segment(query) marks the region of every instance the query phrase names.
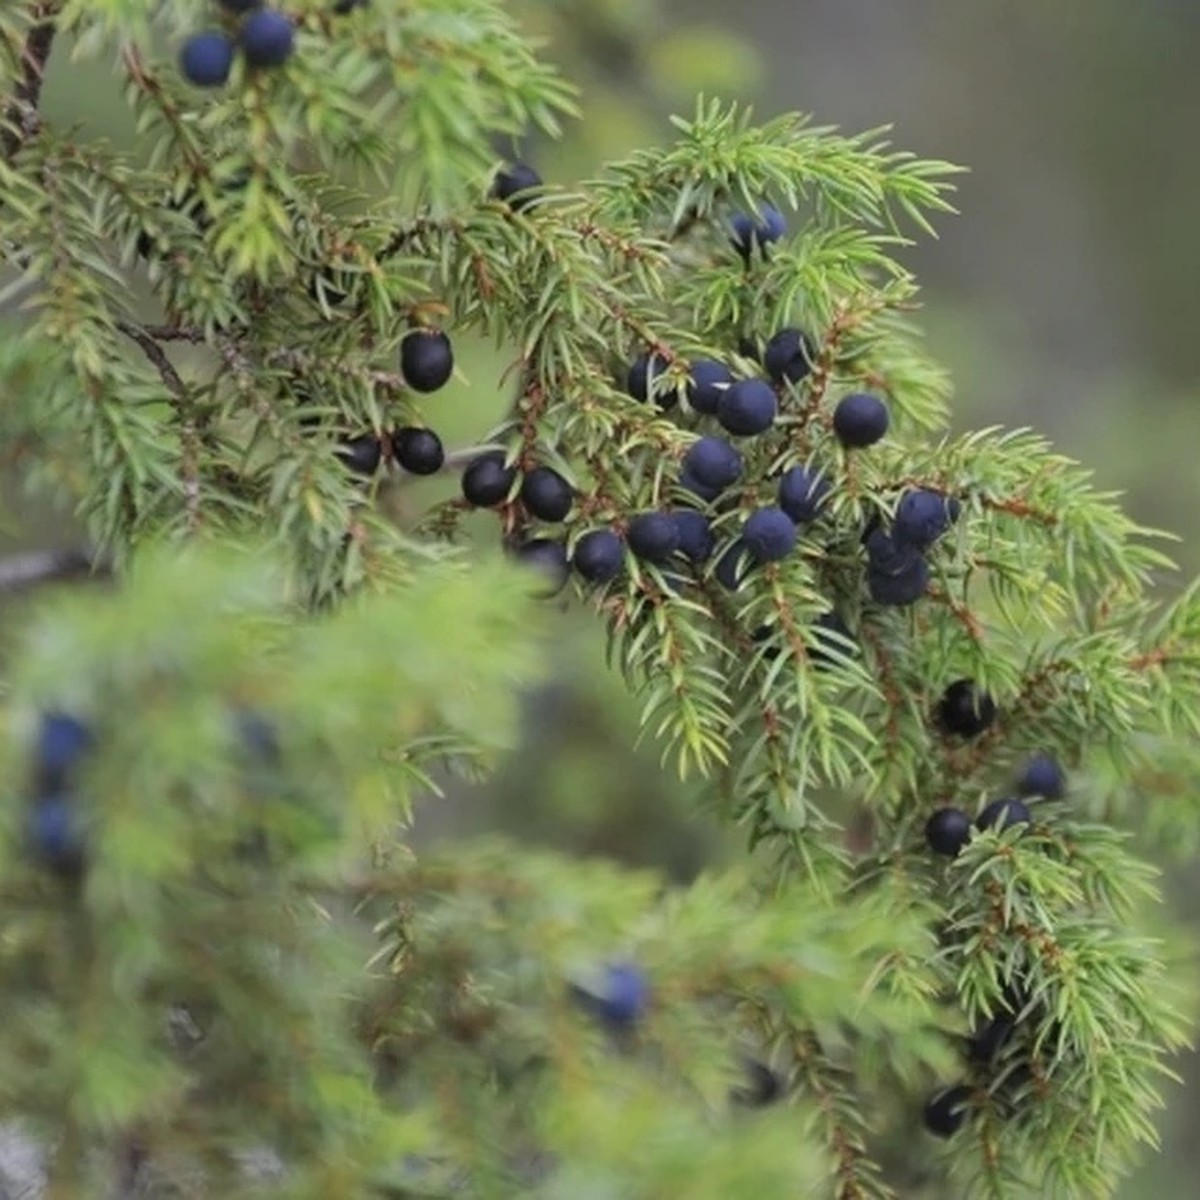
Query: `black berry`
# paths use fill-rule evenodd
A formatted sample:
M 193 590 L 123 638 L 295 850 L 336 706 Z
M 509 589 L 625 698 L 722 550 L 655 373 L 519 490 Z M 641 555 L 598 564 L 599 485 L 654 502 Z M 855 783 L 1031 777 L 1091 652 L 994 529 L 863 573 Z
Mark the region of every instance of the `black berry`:
M 235 50 L 233 41 L 220 31 L 208 31 L 190 36 L 180 50 L 180 69 L 185 78 L 196 87 L 217 87 L 226 83 L 232 66 Z
M 757 215 L 745 212 L 736 212 L 731 219 L 732 244 L 741 256 L 748 261 L 755 247 L 765 251 L 765 247 L 781 239 L 786 232 L 786 219 L 778 209 L 768 204 L 761 204 Z
M 361 435 L 341 443 L 337 449 L 338 454 L 351 472 L 368 477 L 373 475 L 379 467 L 381 456 L 381 445 L 374 433 Z
M 949 684 L 938 703 L 936 713 L 936 722 L 943 732 L 968 738 L 977 736 L 991 725 L 997 715 L 993 698 L 969 679 L 961 679 Z
M 786 557 L 796 545 L 797 533 L 795 524 L 781 508 L 768 507 L 757 510 L 750 514 L 743 528 L 742 539 L 756 561 L 760 563 L 778 561 Z
M 740 452 L 730 443 L 722 438 L 707 436 L 701 438 L 690 447 L 683 461 L 683 471 L 692 479 L 717 493 L 734 484 L 741 478 L 743 462 Z
M 665 372 L 667 364 L 659 357 L 645 352 L 636 358 L 627 371 L 626 390 L 634 399 L 645 402 L 652 396 L 659 407 L 665 410 L 675 406 L 677 399 L 675 391 L 663 391 L 655 388 L 655 381 Z
M 702 565 L 711 557 L 715 544 L 715 536 L 709 519 L 703 514 L 692 509 L 684 509 L 674 510 L 671 515 L 678 533 L 678 552 L 695 565 Z
M 575 569 L 585 580 L 596 583 L 607 582 L 619 574 L 623 566 L 624 550 L 621 540 L 615 532 L 605 529 L 590 531 L 581 536 L 575 545 L 572 561 Z
M 403 427 L 393 431 L 391 438 L 393 454 L 400 467 L 415 475 L 431 475 L 440 470 L 445 460 L 444 448 L 438 435 L 431 430 L 417 427 Z
M 1019 796 L 1039 796 L 1048 799 L 1059 799 L 1063 796 L 1066 786 L 1065 775 L 1056 760 L 1047 754 L 1038 754 L 1029 759 L 1025 765 L 1017 781 L 1016 789 Z
M 1013 825 L 1032 823 L 1032 813 L 1023 801 L 1013 798 L 1005 798 L 991 802 L 980 812 L 976 822 L 980 829 L 994 829 L 998 831 Z
M 754 1108 L 764 1107 L 772 1103 L 782 1095 L 784 1088 L 784 1082 L 778 1073 L 766 1064 L 755 1059 L 749 1059 L 744 1063 L 747 1080 L 745 1085 L 730 1089 L 730 1100 L 737 1105 Z
M 261 68 L 277 67 L 285 63 L 292 53 L 294 42 L 294 25 L 287 15 L 272 9 L 261 8 L 251 13 L 243 22 L 240 33 L 240 42 L 247 64 L 252 67 Z
M 925 836 L 930 849 L 935 853 L 949 857 L 955 857 L 970 840 L 971 828 L 971 821 L 967 814 L 956 808 L 946 807 L 938 810 L 931 815 L 925 826 Z
M 770 338 L 764 349 L 762 363 L 768 375 L 777 383 L 798 383 L 810 374 L 816 361 L 816 348 L 811 339 L 799 329 L 789 327 L 779 331 Z
M 864 448 L 877 442 L 886 434 L 889 423 L 889 415 L 886 405 L 876 396 L 864 393 L 854 393 L 843 398 L 836 407 L 833 418 L 834 432 L 843 445 L 849 448 Z
M 236 14 L 242 14 L 260 6 L 263 0 L 219 0 L 220 6 L 230 12 Z
M 516 478 L 516 472 L 513 467 L 505 465 L 504 454 L 499 451 L 489 451 L 473 459 L 464 471 L 461 483 L 462 493 L 467 502 L 476 507 L 492 507 L 506 499 Z
M 730 544 L 717 561 L 714 574 L 723 587 L 731 591 L 736 591 L 751 573 L 755 565 L 754 560 L 745 542 L 739 538 Z
M 571 486 L 554 468 L 542 466 L 534 469 L 524 476 L 520 492 L 521 499 L 529 514 L 543 521 L 556 522 L 565 519 L 572 506 L 575 495 Z
M 532 191 L 543 186 L 543 180 L 539 173 L 530 165 L 518 162 L 502 168 L 495 176 L 490 193 L 492 197 L 507 202 L 513 210 L 520 211 L 536 203 L 538 198 Z
M 725 390 L 719 399 L 717 413 L 718 421 L 730 433 L 740 436 L 754 436 L 762 433 L 771 427 L 776 417 L 777 403 L 774 391 L 766 381 L 751 379 L 737 382 Z
M 336 0 L 333 8 L 333 12 L 338 15 L 345 15 L 351 12 L 357 8 L 362 8 L 368 6 L 369 0 Z
M 543 584 L 536 592 L 540 598 L 548 598 L 560 592 L 568 580 L 569 568 L 566 550 L 562 542 L 545 538 L 534 538 L 520 544 L 515 551 L 517 561 L 536 570 L 542 576 Z
M 967 1057 L 973 1062 L 982 1064 L 992 1061 L 1010 1038 L 1015 1029 L 1015 1021 L 1011 1015 L 998 1015 L 985 1023 L 966 1041 Z
M 68 795 L 52 794 L 39 797 L 34 803 L 28 817 L 28 842 L 31 856 L 39 865 L 65 879 L 78 879 L 85 867 L 85 842 L 82 820 L 77 801 Z
M 636 557 L 655 564 L 665 563 L 679 547 L 679 531 L 672 517 L 665 513 L 651 512 L 638 515 L 629 522 L 626 538 L 630 550 Z
M 928 563 L 915 548 L 897 546 L 893 538 L 881 528 L 875 527 L 865 538 L 869 565 L 867 580 L 869 593 L 875 602 L 885 606 L 907 606 L 919 599 L 926 591 L 930 578 Z
M 709 359 L 701 359 L 690 363 L 686 395 L 688 403 L 693 410 L 708 415 L 716 415 L 721 394 L 732 382 L 732 377 L 728 368 L 722 363 Z
M 452 345 L 447 335 L 440 331 L 419 329 L 409 332 L 402 340 L 400 350 L 400 368 L 405 381 L 413 390 L 422 393 L 430 393 L 442 388 L 451 376 L 454 364 Z
M 923 1111 L 924 1124 L 930 1132 L 940 1137 L 948 1138 L 958 1131 L 965 1121 L 973 1089 L 965 1085 L 959 1085 L 935 1094 L 926 1104 Z
M 892 535 L 897 544 L 925 548 L 932 545 L 950 526 L 957 518 L 960 507 L 955 499 L 927 489 L 915 489 L 905 492 L 898 505 L 892 528 Z
M 777 494 L 779 507 L 798 523 L 810 522 L 816 519 L 828 496 L 829 486 L 827 481 L 817 470 L 801 465 L 790 468 L 780 479 Z

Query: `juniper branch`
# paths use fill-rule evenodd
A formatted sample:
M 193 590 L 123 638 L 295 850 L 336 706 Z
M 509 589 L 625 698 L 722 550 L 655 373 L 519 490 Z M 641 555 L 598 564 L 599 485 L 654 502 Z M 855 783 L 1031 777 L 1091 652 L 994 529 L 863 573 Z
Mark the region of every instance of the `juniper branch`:
M 35 135 L 40 125 L 38 109 L 45 71 L 56 33 L 56 19 L 62 6 L 62 0 L 40 0 L 32 6 L 32 24 L 20 53 L 20 64 L 16 84 L 4 111 L 0 134 L 0 145 L 5 160 L 11 160 L 23 144 Z

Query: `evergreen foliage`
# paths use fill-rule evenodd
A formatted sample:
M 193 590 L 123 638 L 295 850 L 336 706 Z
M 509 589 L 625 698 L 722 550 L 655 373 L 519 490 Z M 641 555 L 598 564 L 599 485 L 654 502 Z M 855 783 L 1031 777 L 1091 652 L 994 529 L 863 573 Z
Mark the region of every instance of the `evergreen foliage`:
M 1172 1052 L 1186 1043 L 1195 993 L 1133 831 L 1196 840 L 1200 596 L 1154 593 L 1170 560 L 1088 475 L 1030 430 L 947 433 L 949 385 L 910 323 L 918 288 L 899 256 L 949 208 L 950 167 L 892 149 L 882 130 L 848 136 L 792 114 L 759 123 L 742 106 L 701 99 L 668 145 L 630 155 L 575 188 L 557 187 L 496 149 L 575 114 L 574 94 L 494 0 L 305 0 L 251 13 L 195 0 L 30 0 L 0 9 L 0 237 L 17 318 L 0 333 L 0 454 L 33 495 L 71 499 L 113 581 L 10 607 L 0 762 L 8 786 L 0 848 L 0 1114 L 24 1121 L 46 1147 L 54 1197 L 95 1196 L 145 1179 L 200 1195 L 762 1197 L 1107 1196 L 1152 1128 Z M 657 876 L 491 840 L 415 856 L 406 843 L 412 807 L 446 771 L 484 772 L 515 736 L 517 691 L 537 675 L 537 634 L 564 588 L 595 613 L 665 762 L 694 782 L 698 808 L 745 831 L 746 863 L 670 889 Z M 110 60 L 138 126 L 136 155 L 42 121 L 37 98 L 50 53 Z M 486 337 L 510 357 L 511 413 L 475 447 L 430 443 L 458 339 Z M 242 39 L 225 85 L 198 89 L 180 74 L 180 46 L 210 26 Z M 461 491 L 414 517 L 401 502 L 409 472 L 463 470 Z M 515 566 L 465 537 L 473 506 L 515 560 Z M 266 1147 L 279 1170 L 256 1179 L 245 1158 Z M 932 848 L 928 821 L 949 808 L 958 815 Z

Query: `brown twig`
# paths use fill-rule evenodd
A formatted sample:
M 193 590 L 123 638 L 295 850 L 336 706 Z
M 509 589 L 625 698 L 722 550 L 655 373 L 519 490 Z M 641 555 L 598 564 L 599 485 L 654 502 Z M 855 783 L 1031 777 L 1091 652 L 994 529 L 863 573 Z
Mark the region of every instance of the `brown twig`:
M 46 66 L 52 47 L 56 30 L 55 20 L 62 6 L 62 0 L 39 0 L 32 7 L 33 23 L 26 37 L 20 56 L 20 69 L 12 95 L 5 107 L 0 128 L 0 143 L 5 161 L 11 160 L 23 144 L 37 133 L 40 123 L 38 108 Z

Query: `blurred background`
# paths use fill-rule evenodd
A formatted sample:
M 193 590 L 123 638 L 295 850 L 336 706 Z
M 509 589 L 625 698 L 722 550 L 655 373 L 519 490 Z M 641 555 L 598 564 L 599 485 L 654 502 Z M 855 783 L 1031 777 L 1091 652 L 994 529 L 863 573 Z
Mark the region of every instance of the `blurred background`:
M 914 246 L 905 258 L 925 285 L 925 324 L 933 353 L 952 369 L 956 383 L 955 427 L 1033 424 L 1094 469 L 1099 486 L 1124 490 L 1135 519 L 1182 535 L 1175 556 L 1188 573 L 1200 569 L 1200 478 L 1195 461 L 1200 438 L 1199 235 L 1194 228 L 1200 169 L 1195 120 L 1200 111 L 1200 4 L 1195 0 L 1029 0 L 747 0 L 736 6 L 711 0 L 515 0 L 509 7 L 549 41 L 546 50 L 581 88 L 587 119 L 560 144 L 525 147 L 551 182 L 572 184 L 608 157 L 668 138 L 667 114 L 691 111 L 696 91 L 753 102 L 761 116 L 796 108 L 850 131 L 892 123 L 897 146 L 969 167 L 956 196 L 961 215 L 941 222 L 940 239 Z M 527 703 L 526 743 L 497 779 L 483 788 L 456 787 L 418 819 L 421 839 L 500 827 L 525 838 L 662 866 L 681 879 L 731 852 L 688 793 L 660 770 L 653 745 L 631 752 L 638 716 L 620 681 L 603 667 L 603 637 L 584 612 L 567 612 L 551 629 L 554 682 Z M 1167 1152 L 1147 1162 L 1120 1194 L 1127 1200 L 1187 1193 L 1200 1162 L 1200 1069 L 1188 1061 L 1189 1090 L 1173 1090 L 1162 1126 Z M 57 52 L 50 73 L 46 115 L 123 143 L 133 136 L 107 63 L 70 64 Z M 480 435 L 507 404 L 487 350 L 463 346 L 461 382 L 439 402 L 438 429 L 452 446 Z M 69 538 L 63 517 L 9 500 L 0 527 L 0 548 Z M 1200 928 L 1200 873 L 1171 868 L 1167 879 L 1175 904 Z

